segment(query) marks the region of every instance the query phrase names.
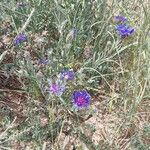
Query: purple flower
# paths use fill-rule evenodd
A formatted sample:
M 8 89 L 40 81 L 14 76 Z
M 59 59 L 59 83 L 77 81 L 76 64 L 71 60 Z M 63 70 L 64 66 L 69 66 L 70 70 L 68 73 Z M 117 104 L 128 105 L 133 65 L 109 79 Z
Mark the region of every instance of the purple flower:
M 21 33 L 16 37 L 15 41 L 15 45 L 19 45 L 22 41 L 23 42 L 27 40 L 27 36 L 25 34 Z
M 50 87 L 50 91 L 53 95 L 54 94 L 58 96 L 61 96 L 63 93 L 65 89 L 65 86 L 63 85 L 54 83 L 54 85 L 53 83 Z
M 73 70 L 68 69 L 64 71 L 63 71 L 60 76 L 60 79 L 72 80 L 74 78 L 75 74 Z
M 90 105 L 91 101 L 91 97 L 86 90 L 82 90 L 80 91 L 76 91 L 74 92 L 72 97 L 74 106 L 79 109 L 86 108 Z
M 133 28 L 129 25 L 123 24 L 119 24 L 118 26 L 117 24 L 117 29 L 122 39 L 123 38 L 130 36 L 135 32 L 134 28 Z
M 119 15 L 114 17 L 114 21 L 118 23 L 119 22 L 124 22 L 128 20 L 126 17 Z
M 49 60 L 45 58 L 41 59 L 40 59 L 38 63 L 38 64 L 42 64 L 46 65 L 49 64 Z

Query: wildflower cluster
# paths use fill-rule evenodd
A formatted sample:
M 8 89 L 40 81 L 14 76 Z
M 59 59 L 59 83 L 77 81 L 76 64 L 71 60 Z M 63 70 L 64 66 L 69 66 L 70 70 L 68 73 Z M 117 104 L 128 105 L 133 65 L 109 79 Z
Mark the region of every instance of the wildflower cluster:
M 54 95 L 58 96 L 58 97 L 62 95 L 65 91 L 66 87 L 68 81 L 72 81 L 75 77 L 75 73 L 73 70 L 69 69 L 66 69 L 61 72 L 60 72 L 58 76 L 59 76 L 55 83 L 51 83 L 49 88 L 49 92 Z M 72 95 L 72 100 L 74 107 L 80 109 L 85 108 L 89 106 L 91 101 L 91 97 L 87 91 L 83 89 L 83 90 L 74 91 L 74 92 Z M 126 17 L 122 16 L 115 16 L 114 21 L 117 23 L 117 27 L 116 28 L 122 39 L 132 35 L 134 32 L 134 28 L 133 28 L 128 24 L 128 20 Z M 15 38 L 15 42 L 14 40 L 15 45 L 18 45 L 25 41 L 27 41 L 27 36 L 23 33 L 21 33 Z M 68 39 L 74 40 L 72 39 L 76 38 L 78 31 L 77 29 L 72 29 L 70 31 L 66 37 L 66 41 L 70 40 Z M 38 64 L 44 65 L 48 65 L 50 63 L 48 59 L 49 58 L 43 58 L 39 60 Z M 87 58 L 90 56 L 91 52 L 89 48 L 87 46 L 84 54 Z
M 70 69 L 65 69 L 67 70 L 62 71 L 59 76 L 59 79 L 57 81 L 59 82 L 51 84 L 50 87 L 50 92 L 55 95 L 57 96 L 61 96 L 64 92 L 65 90 L 65 86 L 64 82 L 67 81 L 69 81 L 70 79 L 70 81 L 74 79 L 75 75 L 74 71 Z M 91 97 L 86 90 L 81 90 L 77 91 L 73 91 L 75 92 L 72 94 L 72 101 L 75 108 L 79 109 L 86 108 L 90 105 L 91 99 Z
M 129 25 L 131 24 L 128 24 L 128 19 L 126 17 L 122 16 L 115 16 L 114 20 L 116 20 L 114 21 L 118 23 L 116 28 L 121 37 L 121 38 L 125 38 L 131 36 L 135 31 L 136 30 Z
M 66 84 L 68 81 L 72 81 L 75 77 L 75 72 L 71 69 L 66 69 L 59 73 L 58 78 L 55 83 L 50 83 L 49 91 L 50 93 L 59 97 L 64 93 L 66 88 Z M 85 108 L 89 106 L 91 101 L 91 97 L 90 96 L 86 90 L 80 90 L 78 91 L 74 91 L 74 93 L 72 95 L 72 100 L 74 107 L 80 109 Z M 16 44 L 14 45 L 18 45 L 27 40 L 27 36 L 24 33 L 20 33 L 15 39 L 14 43 Z M 39 65 L 48 65 L 50 62 L 48 58 L 46 56 L 45 58 L 41 58 L 38 62 Z M 73 28 L 67 36 L 68 40 L 71 36 L 72 39 L 76 37 L 77 35 L 77 30 Z
M 68 69 L 67 70 L 62 72 L 62 74 L 61 72 L 57 81 L 57 83 L 54 83 L 50 85 L 50 91 L 51 93 L 56 95 L 57 96 L 61 96 L 65 90 L 65 83 L 63 82 L 65 78 L 67 80 L 72 80 L 74 77 L 74 72 L 72 70 Z

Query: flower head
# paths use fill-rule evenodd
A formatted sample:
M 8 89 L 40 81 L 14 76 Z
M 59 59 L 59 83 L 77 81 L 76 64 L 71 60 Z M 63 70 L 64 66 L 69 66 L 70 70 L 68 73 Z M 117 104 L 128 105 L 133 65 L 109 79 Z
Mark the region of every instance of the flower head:
M 64 71 L 63 71 L 60 76 L 60 79 L 72 80 L 74 78 L 75 74 L 73 70 L 68 69 Z
M 90 105 L 91 101 L 91 97 L 86 90 L 82 90 L 80 91 L 76 91 L 74 92 L 72 97 L 74 106 L 78 108 L 79 109 L 86 108 Z
M 38 63 L 38 64 L 42 64 L 46 65 L 49 64 L 49 60 L 45 58 L 41 59 L 40 59 Z
M 134 28 L 133 28 L 129 25 L 123 24 L 119 24 L 118 26 L 117 24 L 117 29 L 122 39 L 123 38 L 124 38 L 132 35 L 134 32 L 135 31 Z
M 117 23 L 121 22 L 125 22 L 129 20 L 125 17 L 120 15 L 119 15 L 114 17 L 114 21 Z
M 22 41 L 23 42 L 27 40 L 27 36 L 25 34 L 21 33 L 16 37 L 15 41 L 15 45 L 19 45 Z
M 63 93 L 65 89 L 65 86 L 64 85 L 53 83 L 55 84 L 51 84 L 50 88 L 50 92 L 53 94 L 58 95 L 56 96 L 61 96 Z

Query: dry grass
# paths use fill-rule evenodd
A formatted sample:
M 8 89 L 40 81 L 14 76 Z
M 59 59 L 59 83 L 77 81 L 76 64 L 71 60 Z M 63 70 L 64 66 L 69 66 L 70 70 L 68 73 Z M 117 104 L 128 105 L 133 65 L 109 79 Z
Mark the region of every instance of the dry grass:
M 52 150 L 146 150 L 150 149 L 150 94 L 149 96 L 150 84 L 149 80 L 150 72 L 149 66 L 150 64 L 150 38 L 148 34 L 150 27 L 150 23 L 148 18 L 150 18 L 149 8 L 150 4 L 148 0 L 143 0 L 119 1 L 115 0 L 101 1 L 95 0 L 88 3 L 87 1 L 61 1 L 57 0 L 51 1 L 41 1 L 33 0 L 24 2 L 28 5 L 21 9 L 16 8 L 17 3 L 13 1 L 7 3 L 4 1 L 0 2 L 1 16 L 0 24 L 1 28 L 0 33 L 0 127 L 0 149 L 19 150 L 35 150 L 33 149 Z M 57 97 L 53 96 L 47 92 L 49 79 L 55 80 L 58 73 L 65 67 L 73 68 L 76 74 L 76 79 L 72 82 L 68 83 L 67 92 L 61 97 Z M 131 25 L 135 28 L 136 32 L 134 36 L 123 40 L 120 39 L 115 30 L 115 25 L 112 18 L 119 14 L 123 14 L 127 16 Z M 75 111 L 72 107 L 71 98 L 71 92 L 81 88 L 86 88 L 90 93 L 92 97 L 91 107 L 85 110 Z M 18 47 L 13 44 L 14 39 L 19 31 L 24 32 L 28 35 L 28 40 Z M 69 31 L 72 28 L 79 28 L 79 33 L 75 40 L 71 37 Z M 38 63 L 41 58 L 48 58 L 51 63 L 47 65 Z

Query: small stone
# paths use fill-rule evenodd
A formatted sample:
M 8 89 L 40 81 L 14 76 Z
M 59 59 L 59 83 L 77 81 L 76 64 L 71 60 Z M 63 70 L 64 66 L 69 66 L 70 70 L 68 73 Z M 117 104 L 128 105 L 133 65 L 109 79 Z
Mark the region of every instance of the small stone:
M 42 34 L 42 36 L 47 36 L 48 35 L 48 31 L 43 31 Z
M 37 78 L 42 78 L 43 77 L 43 73 L 40 71 L 38 71 L 36 75 L 37 75 Z

